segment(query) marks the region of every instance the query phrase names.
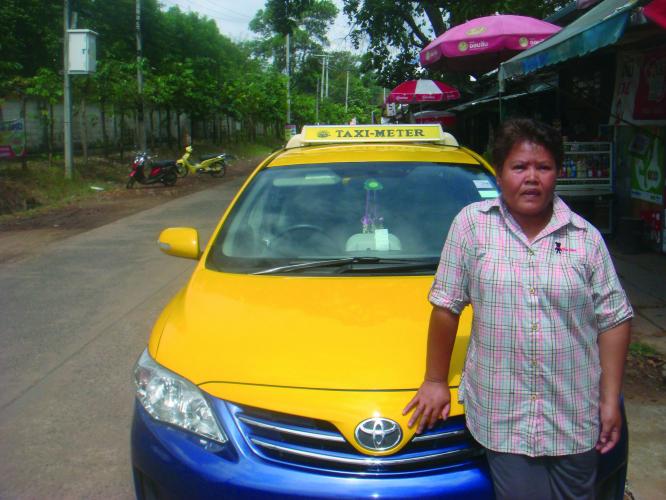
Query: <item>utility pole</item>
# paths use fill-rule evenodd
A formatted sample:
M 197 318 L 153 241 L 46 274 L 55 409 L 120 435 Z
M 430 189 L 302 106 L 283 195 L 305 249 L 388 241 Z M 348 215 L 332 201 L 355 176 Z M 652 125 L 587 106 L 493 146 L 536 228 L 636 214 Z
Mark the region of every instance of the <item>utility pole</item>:
M 328 100 L 329 94 L 329 59 L 328 55 L 325 59 L 326 75 L 326 88 L 325 95 Z
M 322 57 L 322 65 L 321 82 L 320 93 L 321 101 L 328 97 L 328 82 L 329 80 L 328 63 L 330 55 L 326 54 L 315 54 L 314 57 Z
M 322 55 L 322 67 L 321 86 L 320 91 L 321 97 L 320 95 L 322 102 L 324 98 L 324 91 L 325 71 L 325 66 L 326 56 Z
M 142 50 L 141 27 L 141 0 L 136 0 L 136 24 L 135 28 L 137 51 L 137 75 L 138 95 L 137 130 L 137 137 L 139 145 L 139 149 L 142 151 L 146 151 L 146 134 L 144 118 L 143 78 L 142 65 Z
M 347 70 L 346 75 L 346 81 L 345 100 L 345 112 L 349 111 L 348 110 L 348 103 L 349 83 L 349 70 Z
M 291 124 L 291 111 L 290 106 L 291 108 L 290 97 L 290 36 L 288 32 L 286 35 L 286 65 L 287 87 L 287 115 L 286 120 L 287 124 Z
M 320 81 L 318 76 L 317 78 L 316 86 L 315 101 L 315 123 L 319 125 L 319 101 Z
M 64 115 L 63 120 L 64 138 L 65 179 L 72 179 L 73 164 L 72 151 L 72 114 L 71 93 L 69 69 L 69 36 L 68 32 L 70 25 L 70 7 L 69 0 L 64 0 L 64 69 L 63 73 Z

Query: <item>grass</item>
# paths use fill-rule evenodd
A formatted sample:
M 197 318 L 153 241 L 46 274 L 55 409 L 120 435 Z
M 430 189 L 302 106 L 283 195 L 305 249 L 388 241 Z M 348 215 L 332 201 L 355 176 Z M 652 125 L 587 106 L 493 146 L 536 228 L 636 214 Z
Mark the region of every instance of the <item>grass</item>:
M 247 158 L 267 155 L 277 147 L 282 144 L 271 144 L 246 143 L 230 146 L 226 151 L 242 158 Z
M 132 158 L 132 152 L 128 151 L 121 161 L 117 153 L 108 158 L 93 156 L 89 157 L 88 166 L 84 165 L 81 157 L 75 157 L 72 180 L 64 179 L 64 162 L 62 156 L 55 156 L 52 167 L 45 156 L 29 158 L 27 170 L 23 168 L 19 162 L 0 162 L 0 222 L 19 216 L 32 215 L 49 208 L 61 206 L 95 196 L 100 190 L 109 191 L 124 189 Z M 231 152 L 239 158 L 249 158 L 268 155 L 276 145 L 269 143 L 236 143 L 226 146 L 199 143 L 195 144 L 194 158 L 199 154 L 218 151 Z M 159 148 L 155 152 L 159 159 L 178 159 L 183 152 Z
M 0 168 L 0 213 L 32 211 L 41 207 L 59 206 L 94 195 L 97 191 L 90 186 L 107 190 L 117 189 L 122 186 L 127 175 L 128 165 L 99 158 L 90 158 L 88 168 L 79 162 L 75 163 L 71 180 L 65 179 L 63 161 L 54 161 L 54 166 L 49 166 L 46 159 L 37 158 L 29 160 L 27 170 L 18 163 L 3 164 Z
M 655 356 L 659 354 L 658 351 L 651 346 L 642 342 L 635 341 L 637 342 L 631 342 L 629 346 L 629 353 L 634 356 L 643 358 L 649 356 Z

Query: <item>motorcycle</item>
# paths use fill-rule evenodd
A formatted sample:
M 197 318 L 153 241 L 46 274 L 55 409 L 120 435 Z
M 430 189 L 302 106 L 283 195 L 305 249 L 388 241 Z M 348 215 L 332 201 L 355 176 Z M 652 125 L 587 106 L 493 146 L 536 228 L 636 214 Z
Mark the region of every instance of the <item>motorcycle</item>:
M 176 161 L 177 172 L 180 177 L 186 177 L 190 172 L 200 174 L 208 174 L 214 177 L 223 177 L 226 172 L 226 161 L 235 157 L 226 153 L 216 154 L 212 154 L 201 156 L 198 163 L 192 163 L 191 158 L 193 150 L 192 145 L 186 147 L 184 155 L 180 159 Z
M 176 162 L 172 160 L 153 161 L 151 156 L 146 152 L 137 152 L 133 161 L 126 187 L 129 190 L 137 182 L 141 184 L 150 184 L 161 183 L 166 186 L 172 186 L 176 184 L 178 178 Z

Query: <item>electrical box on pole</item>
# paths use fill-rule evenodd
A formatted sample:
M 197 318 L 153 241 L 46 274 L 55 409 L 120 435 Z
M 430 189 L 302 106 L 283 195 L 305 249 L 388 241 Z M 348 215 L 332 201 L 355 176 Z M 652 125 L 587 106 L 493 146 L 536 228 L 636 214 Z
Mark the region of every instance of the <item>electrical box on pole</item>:
M 68 74 L 93 74 L 96 70 L 96 39 L 97 33 L 91 30 L 85 29 L 67 29 L 68 39 L 68 59 L 69 61 Z

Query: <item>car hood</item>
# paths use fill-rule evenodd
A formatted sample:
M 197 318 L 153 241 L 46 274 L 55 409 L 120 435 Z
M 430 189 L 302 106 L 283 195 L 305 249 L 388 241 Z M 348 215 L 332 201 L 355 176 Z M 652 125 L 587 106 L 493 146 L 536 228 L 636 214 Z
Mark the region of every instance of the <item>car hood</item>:
M 212 271 L 199 267 L 185 289 L 166 308 L 151 341 L 151 352 L 161 364 L 197 384 L 221 383 L 292 388 L 353 390 L 396 390 L 417 388 L 423 380 L 430 306 L 427 296 L 432 280 L 431 276 L 314 277 L 228 274 Z M 468 339 L 471 315 L 468 310 L 463 315 L 451 365 L 451 384 L 457 386 Z

